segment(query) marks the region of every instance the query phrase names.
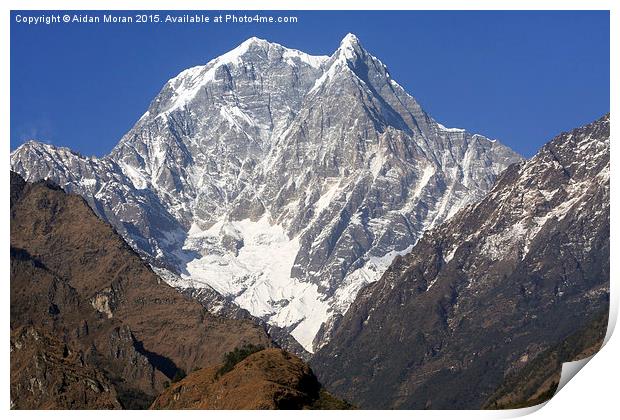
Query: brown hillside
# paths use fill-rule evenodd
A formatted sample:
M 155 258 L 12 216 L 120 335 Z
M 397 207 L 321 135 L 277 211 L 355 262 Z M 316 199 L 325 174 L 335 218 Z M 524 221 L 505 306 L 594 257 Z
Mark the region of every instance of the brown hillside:
M 323 390 L 308 365 L 297 357 L 281 349 L 267 349 L 253 354 L 236 364 L 229 372 L 218 374 L 219 365 L 194 372 L 181 381 L 172 385 L 157 398 L 151 407 L 153 409 L 312 409 L 345 409 L 352 408 L 346 403 L 336 399 Z
M 268 347 L 272 344 L 263 329 L 249 321 L 223 319 L 211 315 L 198 303 L 184 296 L 160 280 L 152 271 L 109 225 L 97 217 L 81 197 L 67 194 L 59 188 L 44 182 L 27 184 L 18 175 L 11 173 L 11 331 L 15 332 L 22 327 L 34 328 L 42 335 L 55 337 L 74 352 L 83 362 L 105 376 L 116 391 L 119 403 L 126 408 L 146 407 L 162 389 L 165 382 L 185 372 L 218 363 L 226 352 L 249 342 Z M 20 391 L 19 382 L 13 380 L 20 361 L 29 359 L 23 349 L 16 349 L 11 356 L 11 396 L 15 407 L 28 408 L 60 407 L 56 393 L 21 403 L 28 396 Z M 77 400 L 73 407 L 88 408 L 109 407 L 112 401 Z M 52 370 L 42 388 L 58 381 Z M 60 387 L 59 392 L 71 393 L 71 387 Z
M 63 409 L 90 407 L 113 409 L 121 408 L 115 389 L 106 377 L 97 369 L 85 362 L 79 353 L 75 352 L 55 337 L 43 334 L 38 329 L 22 327 L 11 333 L 11 387 L 12 395 L 11 408 L 22 409 L 22 408 Z

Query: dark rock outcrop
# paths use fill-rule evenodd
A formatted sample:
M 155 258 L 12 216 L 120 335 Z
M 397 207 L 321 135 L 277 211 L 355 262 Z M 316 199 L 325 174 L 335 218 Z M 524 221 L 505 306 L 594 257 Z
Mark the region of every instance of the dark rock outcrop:
M 582 329 L 572 334 L 558 344 L 546 350 L 527 363 L 522 369 L 518 369 L 506 376 L 503 382 L 485 403 L 483 408 L 494 409 L 500 409 L 519 408 L 536 405 L 549 399 L 555 393 L 561 378 L 562 363 L 566 361 L 579 360 L 592 356 L 600 349 L 605 336 L 608 319 L 608 310 L 596 317 Z

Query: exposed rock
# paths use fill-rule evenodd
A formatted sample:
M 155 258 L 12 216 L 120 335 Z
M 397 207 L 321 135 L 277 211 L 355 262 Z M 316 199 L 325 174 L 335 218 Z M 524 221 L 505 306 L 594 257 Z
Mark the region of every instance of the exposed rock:
M 400 408 L 475 409 L 485 406 L 508 376 L 517 375 L 544 354 L 567 340 L 607 310 L 609 303 L 609 216 L 609 119 L 608 115 L 593 123 L 556 137 L 530 160 L 509 167 L 482 201 L 463 209 L 447 222 L 425 234 L 409 254 L 396 259 L 380 281 L 365 288 L 337 326 L 329 343 L 314 356 L 311 365 L 326 388 L 365 408 Z M 526 403 L 533 395 L 523 392 L 510 400 L 511 405 Z M 604 334 L 605 323 L 599 322 L 595 334 Z M 577 355 L 555 352 L 561 356 L 573 357 Z
M 485 408 L 496 409 L 520 408 L 539 404 L 549 399 L 555 393 L 561 377 L 563 361 L 580 360 L 594 355 L 602 346 L 607 327 L 608 317 L 609 312 L 605 311 L 588 324 L 583 329 L 572 334 L 560 343 L 540 353 L 531 361 L 527 353 L 519 360 L 523 365 L 510 370 L 501 386 L 497 389 L 485 403 Z
M 260 318 L 251 315 L 249 311 L 241 308 L 231 300 L 226 298 L 208 286 L 198 288 L 193 288 L 179 289 L 184 294 L 196 300 L 205 306 L 212 314 L 231 319 L 241 319 L 250 320 L 263 327 L 270 339 L 279 347 L 292 353 L 306 361 L 310 359 L 311 353 L 307 352 L 287 331 L 286 329 L 273 325 L 269 324 Z

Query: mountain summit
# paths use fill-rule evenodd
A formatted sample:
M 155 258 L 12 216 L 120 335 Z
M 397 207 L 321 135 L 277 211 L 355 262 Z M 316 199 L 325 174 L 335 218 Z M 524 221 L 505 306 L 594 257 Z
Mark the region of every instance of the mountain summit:
M 211 288 L 261 319 L 287 330 L 307 349 L 313 351 L 328 341 L 331 331 L 363 286 L 379 279 L 396 255 L 407 253 L 424 232 L 485 195 L 499 173 L 522 158 L 499 142 L 459 129 L 449 129 L 436 122 L 391 76 L 386 66 L 363 48 L 356 36 L 348 33 L 332 56 L 315 56 L 253 37 L 207 64 L 187 69 L 167 82 L 141 118 L 106 157 L 89 159 L 69 150 L 30 141 L 11 153 L 11 167 L 29 181 L 49 178 L 68 191 L 82 195 L 98 215 L 110 223 L 172 285 L 179 288 Z

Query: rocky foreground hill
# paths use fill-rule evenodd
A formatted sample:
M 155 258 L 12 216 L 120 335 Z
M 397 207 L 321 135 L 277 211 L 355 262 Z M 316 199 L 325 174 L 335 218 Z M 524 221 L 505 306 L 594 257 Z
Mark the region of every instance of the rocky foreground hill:
M 265 329 L 250 320 L 233 320 L 213 315 L 199 303 L 164 283 L 108 224 L 99 219 L 80 196 L 66 193 L 50 182 L 28 183 L 11 171 L 11 233 L 10 280 L 11 374 L 10 383 L 12 407 L 17 409 L 102 408 L 147 408 L 164 389 L 190 372 L 220 364 L 224 356 L 235 349 L 248 345 L 270 348 L 273 344 Z M 277 350 L 281 369 L 301 369 L 304 374 L 300 384 L 312 377 L 316 386 L 320 387 L 305 362 L 281 350 Z M 246 388 L 246 397 L 266 400 L 268 396 Z M 243 408 L 232 400 L 226 408 Z M 297 384 L 288 382 L 288 390 L 294 391 Z M 269 384 L 268 377 L 260 383 Z M 257 366 L 256 376 L 262 371 Z
M 221 365 L 193 372 L 180 382 L 174 384 L 158 397 L 151 406 L 152 409 L 351 409 L 351 405 L 332 396 L 323 389 L 307 364 L 295 356 L 281 349 L 267 349 L 253 354 L 233 366 L 230 370 L 223 372 Z
M 599 120 L 556 137 L 530 160 L 508 167 L 485 198 L 463 209 L 447 222 L 425 234 L 409 254 L 397 259 L 379 281 L 363 289 L 334 332 L 331 341 L 312 358 L 312 366 L 326 387 L 363 408 L 426 408 L 447 409 L 521 406 L 535 403 L 553 394 L 562 362 L 593 353 L 600 345 L 605 334 L 609 297 L 610 196 L 609 181 L 609 114 Z

